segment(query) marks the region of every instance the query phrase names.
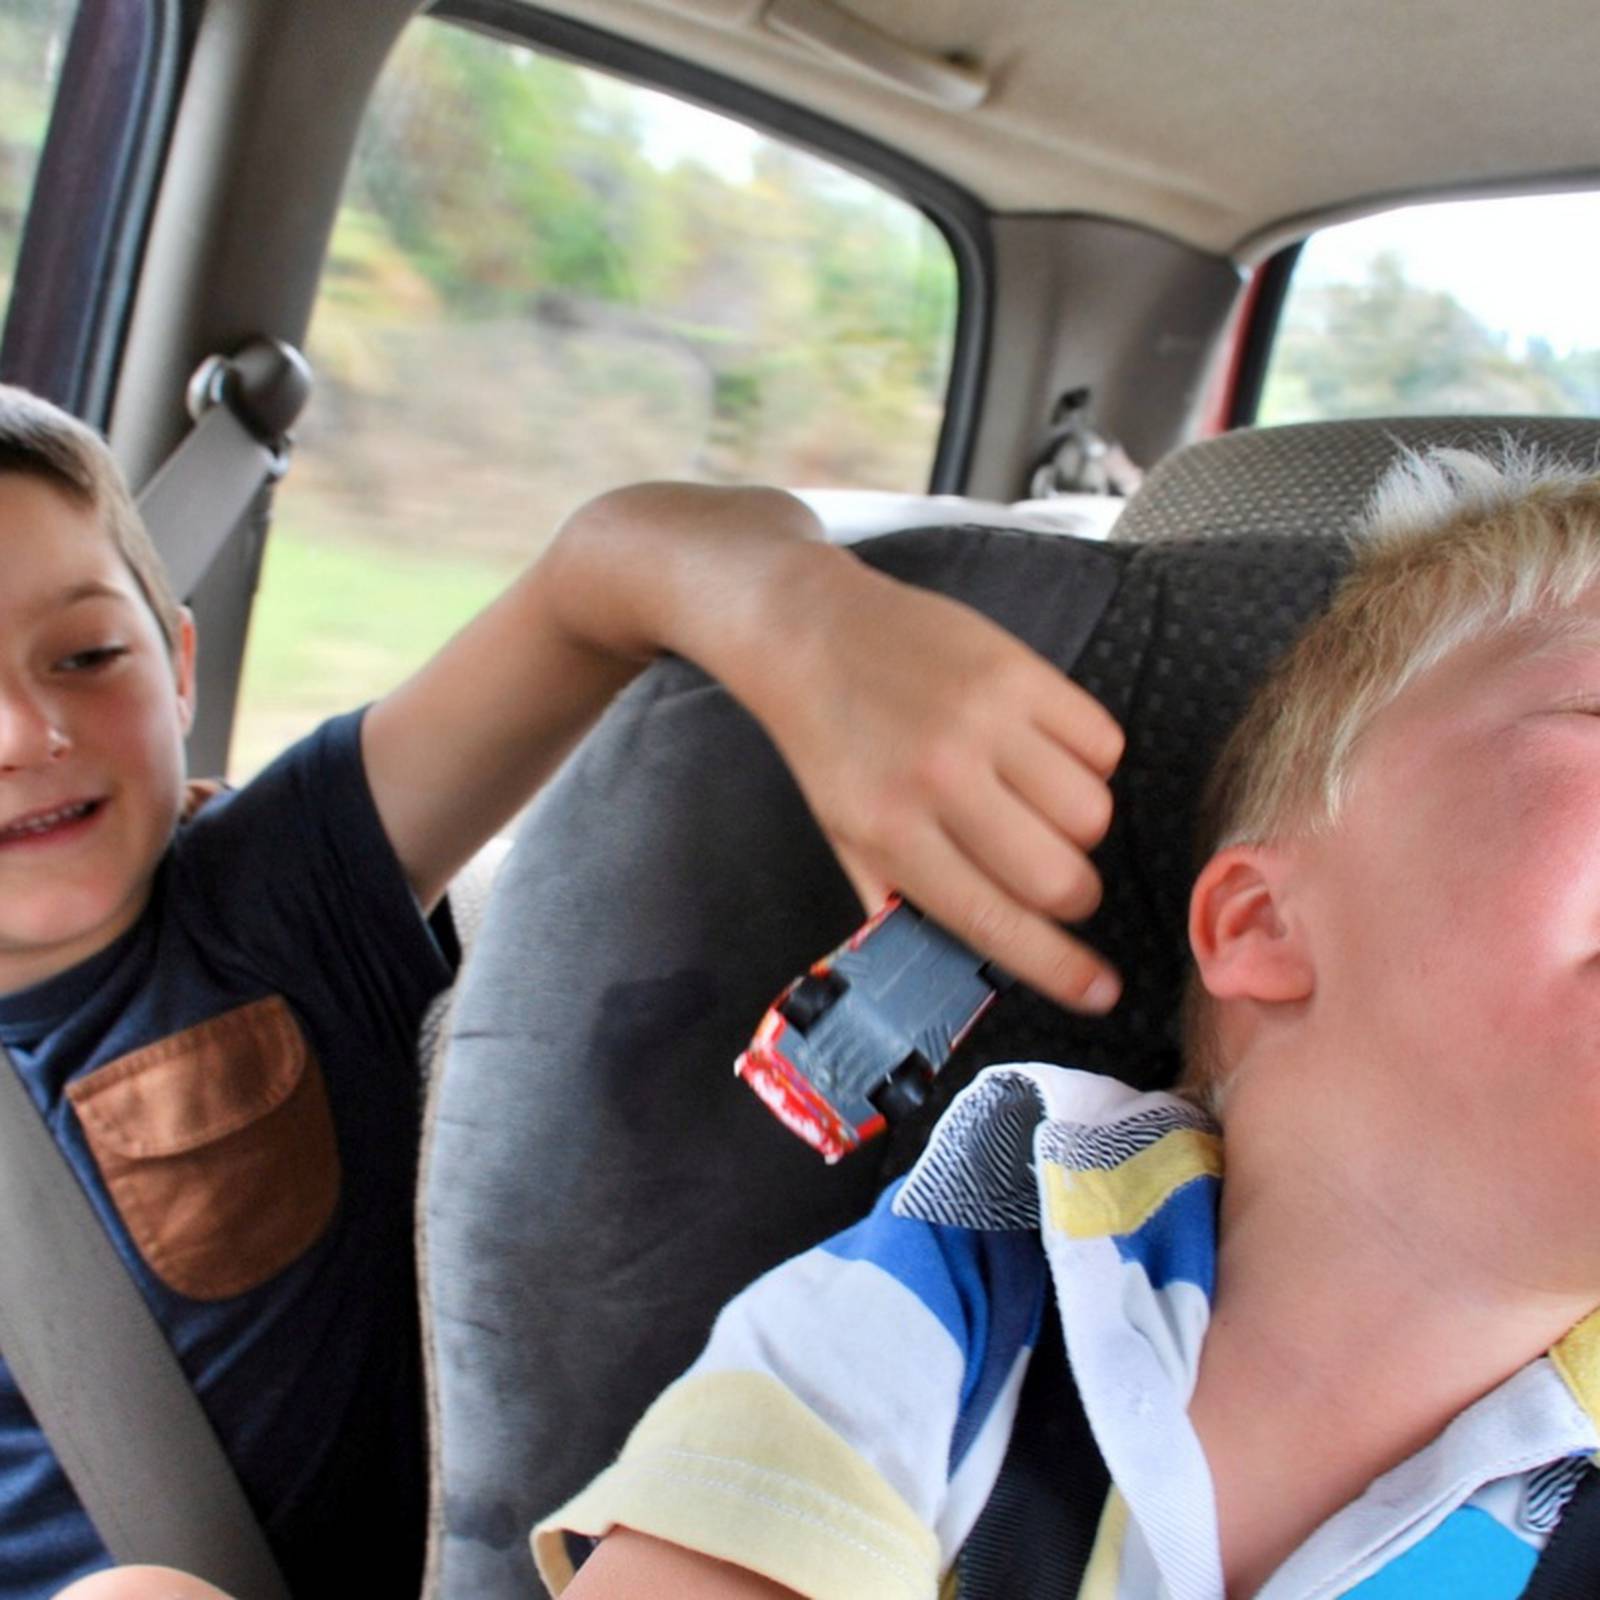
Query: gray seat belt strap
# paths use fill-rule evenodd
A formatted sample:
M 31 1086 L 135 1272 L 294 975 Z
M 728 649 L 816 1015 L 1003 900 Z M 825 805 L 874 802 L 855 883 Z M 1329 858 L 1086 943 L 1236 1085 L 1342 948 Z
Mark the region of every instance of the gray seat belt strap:
M 184 600 L 193 593 L 255 496 L 285 470 L 287 435 L 311 390 L 310 371 L 301 353 L 281 341 L 254 338 L 231 357 L 211 356 L 197 371 L 189 386 L 188 405 L 196 425 L 138 495 L 139 510 L 165 567 L 174 595 Z
M 288 1600 L 288 1591 L 244 1492 L 172 1350 L 22 1083 L 8 1052 L 0 1045 L 0 1352 L 103 1542 L 117 1561 L 170 1565 L 206 1578 L 239 1600 Z

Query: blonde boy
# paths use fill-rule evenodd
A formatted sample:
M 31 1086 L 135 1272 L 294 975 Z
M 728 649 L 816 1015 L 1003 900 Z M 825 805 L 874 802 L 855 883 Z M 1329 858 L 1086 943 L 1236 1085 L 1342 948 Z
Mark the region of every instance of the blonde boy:
M 452 875 L 519 807 L 614 694 L 657 649 L 674 648 L 721 675 L 774 734 L 862 889 L 897 881 L 1048 991 L 1080 1001 L 1106 969 L 1049 921 L 1092 908 L 1099 886 L 1083 857 L 1110 811 L 1104 782 L 1121 744 L 1111 719 L 1049 668 L 962 606 L 900 588 L 819 543 L 810 513 L 780 492 L 653 485 L 606 495 L 574 515 L 543 559 L 405 684 L 364 712 L 333 720 L 240 791 L 208 797 L 186 784 L 182 745 L 194 708 L 195 629 L 173 598 L 110 457 L 93 433 L 23 392 L 0 388 L 0 1038 L 193 1382 L 300 1599 L 335 1591 L 319 1560 L 335 1539 L 366 1552 L 372 1594 L 415 1594 L 420 1560 L 423 1472 L 410 1214 L 417 1117 L 413 1040 L 423 1006 L 450 977 L 453 938 L 441 898 Z M 43 1596 L 108 1559 L 8 1375 L 0 1374 L 0 1596 Z M 777 610 L 814 619 L 814 637 L 770 625 Z M 998 821 L 985 807 L 1002 787 L 1009 799 Z M 782 660 L 767 645 L 780 635 L 795 642 Z
M 1264 690 L 1222 763 L 1188 927 L 1199 981 L 1189 1090 L 1221 1111 L 1221 1127 L 1191 1101 L 1049 1066 L 992 1068 L 954 1105 L 917 1168 L 860 1227 L 760 1280 L 723 1311 L 705 1354 L 640 1422 L 619 1461 L 539 1530 L 535 1546 L 548 1582 L 572 1595 L 931 1600 L 987 1501 L 1041 1317 L 1059 1316 L 1076 1384 L 1112 1481 L 1083 1595 L 1099 1600 L 1295 1600 L 1339 1596 L 1504 1600 L 1520 1593 L 1600 1441 L 1600 767 L 1600 479 L 1511 453 L 1498 464 L 1453 452 L 1401 463 L 1380 489 L 1352 576 Z M 573 1536 L 602 1540 L 572 1579 Z

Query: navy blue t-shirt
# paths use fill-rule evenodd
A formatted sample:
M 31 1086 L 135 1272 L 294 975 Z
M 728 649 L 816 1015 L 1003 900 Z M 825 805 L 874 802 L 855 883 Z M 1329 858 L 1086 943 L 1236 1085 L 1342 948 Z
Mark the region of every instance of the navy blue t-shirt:
M 264 1526 L 297 1600 L 343 1592 L 325 1566 L 329 1552 L 358 1551 L 374 1596 L 418 1593 L 425 1512 L 425 1470 L 412 1223 L 419 1115 L 415 1038 L 427 1001 L 450 981 L 455 942 L 444 915 L 437 938 L 422 917 L 380 824 L 364 774 L 357 713 L 328 722 L 241 790 L 212 798 L 174 837 L 142 919 L 115 943 L 72 970 L 0 1000 L 0 1037 L 183 1364 Z M 0 1598 L 33 1600 L 110 1561 L 7 1372 L 0 1366 Z

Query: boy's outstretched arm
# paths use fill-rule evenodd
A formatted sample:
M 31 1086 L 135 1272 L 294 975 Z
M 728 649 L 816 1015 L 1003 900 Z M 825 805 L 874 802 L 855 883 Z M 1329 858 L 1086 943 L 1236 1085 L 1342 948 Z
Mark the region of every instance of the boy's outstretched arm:
M 660 650 L 677 652 L 718 678 L 760 720 L 781 751 L 863 900 L 872 907 L 894 886 L 944 926 L 1035 988 L 1070 1006 L 1102 1010 L 1117 994 L 1106 964 L 1056 925 L 1090 914 L 1101 885 L 1086 857 L 1110 823 L 1109 776 L 1122 750 L 1121 730 L 1099 705 L 1041 658 L 967 606 L 893 581 L 822 541 L 816 519 L 798 500 L 778 490 L 647 483 L 598 497 L 568 519 L 548 552 L 415 675 L 370 710 L 362 732 L 369 778 L 382 820 L 420 900 L 431 907 L 461 864 L 530 797 L 619 689 Z

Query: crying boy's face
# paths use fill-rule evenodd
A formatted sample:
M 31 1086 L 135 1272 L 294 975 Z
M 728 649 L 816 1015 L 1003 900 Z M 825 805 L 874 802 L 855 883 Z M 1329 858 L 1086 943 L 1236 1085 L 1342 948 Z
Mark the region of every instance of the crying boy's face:
M 1414 1133 L 1420 1183 L 1433 1166 L 1458 1195 L 1476 1182 L 1502 1213 L 1513 1204 L 1532 1242 L 1600 1199 L 1600 597 L 1593 596 L 1560 622 L 1464 647 L 1422 676 L 1376 717 L 1357 747 L 1347 805 L 1332 831 L 1296 845 L 1298 873 L 1289 907 L 1307 932 L 1317 980 L 1310 1006 L 1322 1056 L 1347 1076 L 1351 1102 Z
M 184 739 L 193 715 L 193 633 L 186 620 L 176 653 L 171 654 L 142 592 L 94 511 L 36 476 L 0 473 L 0 992 L 13 992 L 65 970 L 112 942 L 135 921 L 147 900 L 153 875 L 177 819 L 184 792 Z

